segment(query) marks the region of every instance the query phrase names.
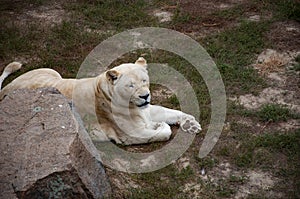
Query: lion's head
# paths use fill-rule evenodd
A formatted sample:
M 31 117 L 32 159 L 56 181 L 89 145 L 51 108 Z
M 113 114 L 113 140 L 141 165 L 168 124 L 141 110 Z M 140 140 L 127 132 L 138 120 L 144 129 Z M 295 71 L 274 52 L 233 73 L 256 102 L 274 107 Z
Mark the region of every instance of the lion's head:
M 146 108 L 150 102 L 151 97 L 149 87 L 149 79 L 146 60 L 141 57 L 133 64 L 133 63 L 122 64 L 107 71 L 106 74 L 106 78 L 108 82 L 108 89 L 110 93 L 111 97 L 112 103 L 119 106 Z

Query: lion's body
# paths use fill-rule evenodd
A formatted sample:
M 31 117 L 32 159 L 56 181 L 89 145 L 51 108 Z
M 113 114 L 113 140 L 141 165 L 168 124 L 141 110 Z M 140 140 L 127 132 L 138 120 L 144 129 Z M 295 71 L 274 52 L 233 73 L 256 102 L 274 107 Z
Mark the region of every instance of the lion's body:
M 123 64 L 112 69 L 94 78 L 72 79 L 65 79 L 61 77 L 59 73 L 51 69 L 38 69 L 25 73 L 14 80 L 3 89 L 0 93 L 0 100 L 7 94 L 13 90 L 24 88 L 30 89 L 34 89 L 42 87 L 55 87 L 64 95 L 69 99 L 72 99 L 78 112 L 87 124 L 87 127 L 96 140 L 113 140 L 118 143 L 129 144 L 136 144 L 168 140 L 172 133 L 168 124 L 182 123 L 185 118 L 194 122 L 197 129 L 201 129 L 200 125 L 195 121 L 193 117 L 180 111 L 169 109 L 159 106 L 150 105 L 149 79 L 146 68 L 146 60 L 140 58 L 135 64 Z M 87 120 L 84 118 L 93 118 Z

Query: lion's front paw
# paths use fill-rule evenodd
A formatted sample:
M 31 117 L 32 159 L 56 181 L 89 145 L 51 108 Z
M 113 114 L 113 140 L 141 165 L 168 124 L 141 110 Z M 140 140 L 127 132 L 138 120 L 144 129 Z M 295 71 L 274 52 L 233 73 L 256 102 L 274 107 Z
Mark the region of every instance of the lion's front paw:
M 201 125 L 193 118 L 195 117 L 185 117 L 180 124 L 181 129 L 185 132 L 193 134 L 197 134 L 198 133 L 202 130 Z

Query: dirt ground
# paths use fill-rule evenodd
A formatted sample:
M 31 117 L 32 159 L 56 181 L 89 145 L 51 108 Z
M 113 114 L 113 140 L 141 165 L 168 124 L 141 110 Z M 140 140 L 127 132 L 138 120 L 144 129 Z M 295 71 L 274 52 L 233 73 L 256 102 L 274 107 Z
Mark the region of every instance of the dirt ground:
M 196 136 L 193 144 L 188 151 L 171 165 L 159 171 L 148 174 L 128 174 L 105 168 L 109 177 L 114 191 L 113 198 L 261 198 L 299 198 L 299 153 L 291 155 L 289 149 L 299 149 L 300 141 L 299 137 L 300 121 L 300 74 L 299 67 L 300 45 L 300 25 L 299 20 L 286 17 L 278 17 L 276 9 L 267 8 L 268 1 L 264 2 L 245 0 L 203 0 L 199 1 L 185 0 L 169 0 L 165 1 L 151 1 L 144 11 L 149 17 L 156 21 L 156 25 L 170 28 L 186 34 L 202 44 L 206 43 L 208 38 L 220 35 L 240 26 L 244 23 L 268 23 L 268 29 L 262 33 L 265 45 L 254 54 L 250 64 L 241 67 L 253 69 L 253 73 L 265 83 L 261 88 L 260 85 L 248 92 L 230 92 L 231 88 L 227 87 L 228 111 L 226 122 L 221 136 L 213 151 L 204 159 L 198 159 L 197 154 L 206 132 L 208 124 L 204 124 L 202 133 Z M 86 24 L 83 11 L 74 17 L 74 8 L 70 8 L 65 1 L 55 1 L 49 4 L 42 1 L 35 1 L 24 4 L 19 1 L 4 1 L 0 3 L 2 20 L 7 25 L 2 29 L 8 29 L 12 25 L 20 28 L 19 34 L 29 36 L 29 40 L 26 44 L 45 50 L 49 44 L 47 38 L 50 34 L 51 44 L 57 44 L 48 31 L 67 22 L 74 22 L 75 26 L 94 36 L 92 40 L 80 43 L 77 49 L 69 48 L 73 52 L 67 53 L 54 49 L 54 63 L 66 63 L 71 65 L 80 63 L 93 47 L 100 43 L 98 37 L 104 34 L 104 38 L 118 31 L 117 28 L 112 27 L 106 30 Z M 50 63 L 46 63 L 44 59 L 52 54 L 35 54 L 31 48 L 15 46 L 9 48 L 1 48 L 2 55 L 0 61 L 1 70 L 11 59 L 25 63 L 25 67 L 19 74 L 31 69 L 30 65 L 37 67 L 50 66 L 69 76 L 76 72 L 76 67 L 69 69 L 60 68 Z M 262 120 L 258 116 L 264 105 L 275 104 L 287 108 L 289 112 L 285 119 L 274 121 L 272 119 Z M 153 91 L 153 102 L 172 104 L 169 100 L 172 94 L 168 89 L 158 88 Z M 156 143 L 152 145 L 122 147 L 128 151 L 141 152 L 152 151 L 163 146 L 166 143 Z M 279 149 L 267 140 L 260 141 L 268 135 L 272 135 L 289 140 Z M 88 4 L 92 1 L 70 1 L 70 4 Z M 280 145 L 286 141 L 275 138 L 274 143 Z M 44 36 L 39 37 L 30 32 L 35 30 Z M 82 42 L 81 38 L 74 37 L 74 43 Z M 66 56 L 64 62 L 60 60 L 62 56 Z M 289 137 L 289 134 L 295 135 L 294 139 Z M 10 37 L 2 36 L 3 41 Z M 240 80 L 228 80 L 232 83 Z M 217 63 L 219 58 L 213 57 Z

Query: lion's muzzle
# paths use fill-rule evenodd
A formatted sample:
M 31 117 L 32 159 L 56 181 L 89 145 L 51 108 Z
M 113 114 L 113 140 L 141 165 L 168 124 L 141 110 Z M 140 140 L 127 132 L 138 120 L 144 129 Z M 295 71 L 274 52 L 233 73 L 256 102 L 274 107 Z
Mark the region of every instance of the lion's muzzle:
M 151 98 L 150 93 L 148 93 L 146 94 L 137 96 L 139 97 L 139 101 L 140 101 L 142 102 L 136 105 L 139 107 L 146 107 L 149 103 L 150 105 L 150 100 Z

